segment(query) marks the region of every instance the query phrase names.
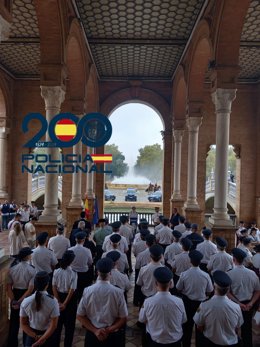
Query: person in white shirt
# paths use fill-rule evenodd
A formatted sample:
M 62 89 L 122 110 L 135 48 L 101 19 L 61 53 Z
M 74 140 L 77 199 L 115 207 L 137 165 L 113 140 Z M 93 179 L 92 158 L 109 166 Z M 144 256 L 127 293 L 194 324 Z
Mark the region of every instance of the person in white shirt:
M 21 223 L 23 226 L 29 221 L 30 217 L 30 209 L 29 205 L 25 205 L 27 204 L 22 203 L 21 207 L 18 211 L 21 215 L 21 220 L 20 218 Z
M 77 318 L 86 330 L 85 347 L 103 346 L 125 347 L 125 329 L 128 313 L 123 291 L 121 289 L 114 286 L 109 282 L 111 269 L 112 271 L 113 264 L 112 260 L 108 258 L 103 258 L 98 261 L 96 265 L 98 272 L 98 279 L 95 284 L 85 289 L 77 311 Z
M 181 274 L 183 272 L 189 269 L 191 266 L 189 255 L 189 252 L 192 246 L 192 242 L 186 238 L 185 238 L 181 240 L 181 244 L 182 246 L 183 252 L 175 256 L 175 258 L 172 264 L 172 268 L 174 273 L 174 281 L 175 285 L 176 285 Z
M 225 239 L 220 237 L 216 237 L 216 241 L 218 252 L 210 257 L 210 259 L 207 265 L 207 267 L 208 271 L 212 273 L 213 275 L 214 271 L 219 270 L 225 272 L 230 271 L 233 267 L 233 257 L 225 251 L 226 248 L 228 244 L 226 240 Z
M 20 223 L 21 218 L 21 214 L 20 213 L 16 213 L 14 217 L 8 224 L 8 229 L 9 231 L 14 228 L 14 225 L 18 223 L 22 226 L 21 221 Z
M 201 304 L 196 313 L 193 319 L 197 326 L 197 329 L 201 334 L 197 345 L 201 347 L 228 346 L 238 346 L 238 337 L 237 332 L 243 323 L 243 319 L 240 306 L 228 299 L 226 295 L 228 292 L 232 282 L 228 274 L 219 270 L 216 270 L 213 275 L 215 294 L 211 299 Z
M 119 230 L 121 225 L 121 222 L 119 221 L 115 221 L 117 222 L 112 223 L 113 233 L 106 236 L 104 240 L 102 248 L 104 252 L 106 252 L 113 249 L 110 239 L 111 235 L 118 234 L 119 234 Z M 125 237 L 121 235 L 120 246 L 119 248 L 122 253 L 127 253 L 128 249 L 128 243 Z
M 9 253 L 11 257 L 17 258 L 18 255 L 20 250 L 24 247 L 28 247 L 28 244 L 25 237 L 24 232 L 23 232 L 20 224 L 15 224 L 13 229 L 9 232 L 8 238 L 9 242 Z
M 120 251 L 120 242 L 122 238 L 122 236 L 116 233 L 110 236 L 110 240 L 112 247 L 110 250 L 102 254 L 102 258 L 106 257 L 110 252 L 115 251 L 120 255 L 118 262 L 118 270 L 122 273 L 127 273 L 129 268 L 129 266 L 126 254 Z
M 160 211 L 160 208 L 159 207 L 155 207 L 155 212 L 152 216 L 152 221 L 155 226 L 156 226 L 160 223 L 159 216 L 162 215 L 159 211 Z
M 145 229 L 141 229 L 140 232 L 140 240 L 134 243 L 133 246 L 133 253 L 136 258 L 141 252 L 143 252 L 146 248 L 146 237 L 150 234 L 149 230 Z
M 173 243 L 171 245 L 167 246 L 165 251 L 164 256 L 166 263 L 172 267 L 173 263 L 174 260 L 176 255 L 182 253 L 182 246 L 180 242 L 179 241 L 182 235 L 181 232 L 177 231 L 178 230 L 173 230 L 172 232 L 174 239 Z
M 162 215 L 160 215 L 159 218 L 159 224 L 154 227 L 154 233 L 155 237 L 157 235 L 159 230 L 164 226 L 162 222 L 163 222 L 163 219 L 166 218 Z
M 184 224 L 186 228 L 186 232 L 185 230 L 184 233 L 183 232 L 181 238 L 184 238 L 189 235 L 192 234 L 191 225 L 191 223 L 187 222 L 184 223 Z
M 35 248 L 36 244 L 36 233 L 35 224 L 37 220 L 37 218 L 33 216 L 29 222 L 25 224 L 24 228 L 24 232 L 27 242 L 30 247 L 31 248 Z
M 31 201 L 31 206 L 29 207 L 30 213 L 30 218 L 31 218 L 35 217 L 37 221 L 38 217 L 38 209 L 35 203 L 35 201 Z
M 203 238 L 204 236 L 204 241 L 196 246 L 196 250 L 200 251 L 203 255 L 203 257 L 201 261 L 200 267 L 203 271 L 207 272 L 207 265 L 209 261 L 211 256 L 217 253 L 217 246 L 210 240 L 212 233 L 213 232 L 209 229 L 206 228 L 202 230 Z
M 240 244 L 236 247 L 244 251 L 247 255 L 247 256 L 244 260 L 244 264 L 246 267 L 250 267 L 252 264 L 252 256 L 253 256 L 250 250 L 251 248 L 251 242 L 252 242 L 251 238 L 247 237 L 243 237 L 242 239 L 241 237 L 241 241 Z
M 145 300 L 144 304 L 139 313 L 139 321 L 146 324 L 146 342 L 145 346 L 149 347 L 158 346 L 170 346 L 181 347 L 182 343 L 183 331 L 182 326 L 187 320 L 185 309 L 182 300 L 170 294 L 169 290 L 172 285 L 172 272 L 166 267 L 160 267 L 155 270 L 153 274 L 157 291 L 155 295 Z
M 259 278 L 260 276 L 260 244 L 259 244 L 254 247 L 254 251 L 257 253 L 253 256 L 252 261 L 252 262 L 254 269 L 258 275 Z
M 48 246 L 47 247 L 54 252 L 55 255 L 59 262 L 62 259 L 63 255 L 70 247 L 70 243 L 69 239 L 64 236 L 64 227 L 60 225 L 61 226 L 57 226 L 56 231 L 56 236 L 51 237 L 48 242 Z
M 165 218 L 163 220 L 163 227 L 160 229 L 159 230 L 157 236 L 156 234 L 156 238 L 157 242 L 163 247 L 164 251 L 168 245 L 169 246 L 172 243 L 173 239 L 172 230 L 169 226 L 169 219 Z
M 131 254 L 133 238 L 133 229 L 130 224 L 128 224 L 129 219 L 128 216 L 121 216 L 120 219 L 121 223 L 122 223 L 120 227 L 119 232 L 120 235 L 125 237 L 127 241 L 128 245 L 128 249 L 127 253 L 126 253 L 129 266 L 129 272 L 131 273 L 133 272 L 132 265 Z
M 175 229 L 173 230 L 176 230 L 182 233 L 184 233 L 186 231 L 186 227 L 184 223 L 185 223 L 185 218 L 182 216 L 180 216 L 179 219 L 179 224 L 173 228 Z

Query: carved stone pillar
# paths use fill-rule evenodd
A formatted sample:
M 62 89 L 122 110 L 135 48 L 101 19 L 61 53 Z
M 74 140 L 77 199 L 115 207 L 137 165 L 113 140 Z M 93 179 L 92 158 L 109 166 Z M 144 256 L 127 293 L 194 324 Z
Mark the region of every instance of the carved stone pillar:
M 181 155 L 182 139 L 184 130 L 178 129 L 174 130 L 173 129 L 174 147 L 174 172 L 173 187 L 173 191 L 172 200 L 182 200 L 180 189 L 181 175 Z
M 10 131 L 11 130 L 5 127 L 0 127 L 0 198 L 7 198 L 8 196 L 7 188 L 6 183 L 6 162 L 8 146 L 7 145 L 7 135 L 8 135 Z
M 214 226 L 231 226 L 232 223 L 227 212 L 227 199 L 228 177 L 228 155 L 229 139 L 230 117 L 232 102 L 235 98 L 236 94 L 236 89 L 225 89 L 219 88 L 212 94 L 212 98 L 215 105 L 216 113 L 216 152 L 215 175 L 215 189 L 214 208 L 214 212 L 208 221 Z

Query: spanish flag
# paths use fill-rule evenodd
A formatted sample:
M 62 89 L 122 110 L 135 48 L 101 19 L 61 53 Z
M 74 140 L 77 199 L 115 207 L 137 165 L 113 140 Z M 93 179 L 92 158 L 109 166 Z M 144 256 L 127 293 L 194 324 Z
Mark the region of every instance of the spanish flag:
M 92 160 L 96 163 L 111 163 L 112 161 L 112 154 L 94 154 L 90 156 L 92 157 Z
M 87 197 L 85 201 L 85 205 L 84 208 L 85 206 L 85 211 L 86 219 L 89 220 L 90 220 L 90 213 L 88 201 Z
M 77 127 L 75 123 L 72 120 L 68 119 L 61 119 L 56 123 L 55 130 L 55 134 L 60 141 L 62 141 L 67 142 L 72 140 L 76 135 L 77 131 Z

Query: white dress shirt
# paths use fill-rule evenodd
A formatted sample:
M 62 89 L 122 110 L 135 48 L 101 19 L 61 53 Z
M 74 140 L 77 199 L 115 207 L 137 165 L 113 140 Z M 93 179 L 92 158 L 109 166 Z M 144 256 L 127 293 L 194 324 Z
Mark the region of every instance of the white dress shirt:
M 211 256 L 207 266 L 207 269 L 212 272 L 212 275 L 216 270 L 220 270 L 226 272 L 232 269 L 233 267 L 233 257 L 229 254 L 224 251 L 217 251 L 219 252 Z
M 48 242 L 48 248 L 53 251 L 57 259 L 61 259 L 66 250 L 70 247 L 70 241 L 63 235 L 57 235 L 52 237 L 51 237 Z
M 179 277 L 181 273 L 187 270 L 192 266 L 190 260 L 189 256 L 189 252 L 183 251 L 183 252 L 175 256 L 175 258 L 173 262 L 172 263 L 172 268 L 175 269 L 175 274 Z
M 116 269 L 113 269 L 111 270 L 110 283 L 113 285 L 117 287 L 118 287 L 124 291 L 128 291 L 131 287 L 131 284 L 129 279 L 127 275 L 122 273 Z
M 112 234 L 106 236 L 104 240 L 102 248 L 104 252 L 106 252 L 110 250 L 113 250 L 113 247 L 110 240 L 111 235 L 116 234 L 120 234 L 118 233 L 113 232 Z M 121 236 L 121 239 L 119 243 L 119 249 L 122 253 L 126 253 L 128 250 L 128 243 L 125 237 L 123 236 Z
M 196 250 L 197 250 L 203 254 L 203 258 L 201 261 L 201 263 L 208 264 L 209 261 L 211 256 L 217 253 L 217 247 L 214 243 L 209 240 L 205 240 L 201 243 L 200 243 L 196 246 Z
M 21 229 L 20 233 L 17 235 L 16 236 L 16 232 L 13 228 L 9 233 L 8 237 L 9 243 L 9 249 L 10 255 L 18 255 L 19 251 L 24 247 L 28 246 L 24 233 Z
M 159 244 L 166 245 L 170 245 L 172 243 L 173 239 L 172 230 L 171 228 L 167 226 L 163 226 L 158 232 L 156 236 L 156 239 Z
M 138 254 L 139 254 L 144 251 L 147 247 L 146 241 L 142 240 L 139 241 L 133 244 L 133 248 L 132 248 L 134 256 L 136 256 L 137 258 Z
M 260 254 L 259 252 L 255 254 L 252 259 L 253 266 L 257 269 L 260 269 Z
M 77 274 L 70 266 L 65 269 L 60 268 L 55 270 L 54 271 L 52 282 L 52 285 L 57 287 L 57 291 L 63 293 L 68 293 L 70 289 L 76 290 L 77 288 Z
M 174 230 L 176 230 L 182 233 L 182 234 L 186 231 L 186 227 L 185 227 L 184 223 L 182 223 L 174 227 Z
M 34 284 L 34 278 L 36 274 L 35 268 L 27 262 L 25 261 L 21 261 L 21 262 L 14 266 L 10 268 L 8 274 L 7 278 L 7 282 L 8 284 L 12 284 L 12 287 L 16 289 L 28 289 L 29 286 L 33 286 Z
M 174 260 L 176 255 L 182 253 L 183 250 L 181 244 L 178 242 L 173 242 L 171 245 L 167 246 L 164 255 L 164 257 L 168 264 L 172 266 Z
M 128 246 L 132 243 L 133 237 L 133 230 L 131 226 L 125 224 L 120 226 L 119 233 L 120 235 L 125 237 L 127 241 L 128 245 Z
M 81 244 L 77 244 L 73 247 L 72 247 L 68 249 L 74 251 L 75 257 L 72 263 L 71 264 L 72 269 L 77 272 L 86 272 L 89 270 L 89 266 L 91 266 L 93 262 L 92 257 L 91 251 L 87 248 L 85 247 Z
M 141 290 L 143 294 L 147 297 L 149 297 L 155 294 L 157 290 L 156 289 L 155 279 L 153 275 L 156 268 L 164 266 L 159 262 L 156 263 L 152 261 L 149 264 L 141 268 L 138 277 L 136 284 L 140 286 L 141 286 Z
M 187 320 L 186 314 L 183 302 L 180 298 L 172 295 L 168 292 L 157 292 L 153 297 L 149 298 L 144 301 L 144 307 L 141 308 L 139 315 L 139 321 L 145 323 L 146 321 L 146 330 L 150 335 L 153 341 L 157 343 L 164 344 L 170 344 L 179 341 L 182 337 L 183 333 L 182 326 Z
M 58 262 L 56 257 L 55 256 L 54 252 L 48 249 L 44 246 L 39 246 L 35 249 L 33 250 L 32 259 L 32 263 L 35 267 L 36 272 L 42 271 L 46 271 L 47 273 L 51 273 Z
M 117 249 L 112 249 L 114 250 L 111 250 L 102 254 L 102 258 L 106 257 L 107 254 L 113 251 L 119 252 L 120 253 L 120 257 L 117 262 L 117 267 L 120 272 L 122 273 L 126 272 L 124 271 L 129 269 L 129 267 L 128 260 L 126 254 L 121 252 L 121 251 Z

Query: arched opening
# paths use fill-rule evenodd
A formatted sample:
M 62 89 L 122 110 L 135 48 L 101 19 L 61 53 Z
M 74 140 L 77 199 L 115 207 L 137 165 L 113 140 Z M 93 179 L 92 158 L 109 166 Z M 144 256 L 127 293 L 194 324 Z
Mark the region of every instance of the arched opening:
M 164 154 L 163 141 L 162 136 L 164 132 L 164 123 L 160 114 L 154 107 L 143 102 L 131 101 L 118 105 L 109 115 L 113 130 L 111 138 L 105 147 L 105 153 L 114 155 L 112 164 L 106 164 L 106 170 L 112 171 L 105 176 L 105 191 L 104 198 L 105 202 L 104 207 L 105 214 L 115 211 L 122 212 L 129 212 L 132 204 L 136 205 L 138 212 L 145 213 L 152 213 L 156 204 L 161 207 L 162 203 Z M 120 204 L 120 211 L 118 210 Z

